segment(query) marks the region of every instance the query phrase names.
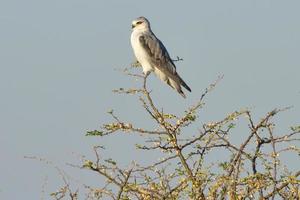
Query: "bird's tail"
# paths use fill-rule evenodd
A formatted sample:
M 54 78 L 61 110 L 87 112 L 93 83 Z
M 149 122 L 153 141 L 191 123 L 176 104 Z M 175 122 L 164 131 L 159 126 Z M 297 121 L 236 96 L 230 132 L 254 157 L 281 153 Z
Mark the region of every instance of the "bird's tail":
M 176 72 L 174 76 L 173 74 L 173 77 L 168 78 L 166 81 L 168 85 L 169 85 L 176 90 L 177 90 L 177 91 L 183 98 L 187 98 L 186 97 L 183 91 L 182 90 L 181 86 L 182 86 L 190 92 L 191 92 L 191 89 L 190 88 Z
M 180 81 L 180 84 L 186 89 L 190 92 L 191 92 L 191 89 L 190 88 L 184 81 L 180 76 L 178 76 Z
M 177 92 L 184 98 L 186 98 L 186 97 L 183 91 L 181 89 Z
M 177 75 L 178 80 L 177 78 L 178 82 L 176 83 L 178 84 L 176 88 L 177 92 L 184 98 L 186 98 L 186 97 L 180 86 L 181 85 L 190 92 L 191 92 L 191 89 L 190 88 L 178 74 Z

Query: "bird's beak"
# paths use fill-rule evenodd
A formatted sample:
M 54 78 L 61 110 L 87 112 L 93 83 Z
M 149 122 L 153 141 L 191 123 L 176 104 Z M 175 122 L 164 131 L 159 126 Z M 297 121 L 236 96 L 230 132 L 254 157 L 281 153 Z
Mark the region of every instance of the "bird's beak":
M 134 26 L 136 25 L 132 24 L 132 29 L 136 27 Z

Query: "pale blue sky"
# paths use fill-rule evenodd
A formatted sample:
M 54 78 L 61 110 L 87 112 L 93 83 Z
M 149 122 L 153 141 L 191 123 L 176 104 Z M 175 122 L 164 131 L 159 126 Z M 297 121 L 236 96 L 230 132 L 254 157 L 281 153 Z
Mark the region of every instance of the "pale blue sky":
M 146 120 L 142 120 L 145 113 L 139 108 L 137 100 L 133 97 L 116 96 L 110 91 L 115 88 L 136 86 L 138 84 L 113 69 L 131 65 L 133 55 L 129 41 L 131 24 L 131 20 L 142 15 L 150 20 L 154 32 L 163 42 L 173 57 L 180 56 L 185 60 L 177 64 L 178 71 L 193 91 L 185 100 L 153 76 L 149 78 L 154 98 L 165 111 L 172 111 L 177 114 L 196 101 L 207 85 L 216 79 L 217 75 L 224 74 L 224 79 L 214 92 L 210 94 L 202 117 L 202 121 L 217 120 L 234 110 L 247 107 L 253 108 L 256 119 L 275 107 L 294 106 L 291 110 L 281 114 L 278 120 L 279 130 L 287 130 L 290 125 L 299 124 L 300 104 L 300 62 L 299 58 L 300 46 L 300 0 L 262 0 L 166 1 L 131 1 L 35 0 L 10 0 L 0 2 L 0 138 L 0 199 L 37 199 L 41 197 L 42 185 L 47 175 L 46 191 L 50 192 L 62 183 L 53 167 L 34 161 L 22 158 L 27 155 L 45 157 L 70 172 L 77 179 L 83 182 L 88 180 L 95 184 L 101 179 L 91 180 L 91 176 L 83 171 L 68 168 L 63 163 L 77 161 L 76 154 L 92 155 L 92 145 L 103 144 L 113 147 L 107 152 L 107 156 L 119 157 L 123 166 L 135 158 L 131 153 L 135 150 L 123 151 L 125 147 L 136 142 L 133 137 L 117 137 L 110 139 L 88 138 L 84 136 L 86 130 L 94 130 L 109 119 L 105 112 L 113 107 L 124 120 L 139 120 L 138 124 L 149 126 Z M 291 165 L 299 166 L 300 162 L 295 160 Z M 148 160 L 156 157 L 149 155 Z

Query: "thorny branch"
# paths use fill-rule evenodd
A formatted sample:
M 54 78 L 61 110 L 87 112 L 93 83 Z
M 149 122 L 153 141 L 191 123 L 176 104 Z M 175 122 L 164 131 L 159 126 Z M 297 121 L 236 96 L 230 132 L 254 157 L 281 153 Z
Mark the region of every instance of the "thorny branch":
M 286 199 L 299 199 L 299 180 L 300 172 L 287 172 L 286 166 L 280 159 L 280 154 L 284 152 L 296 153 L 300 154 L 300 149 L 295 146 L 288 146 L 293 142 L 299 142 L 300 126 L 292 127 L 290 131 L 283 134 L 275 133 L 276 129 L 272 120 L 278 113 L 287 109 L 274 109 L 256 123 L 249 109 L 235 111 L 227 115 L 221 120 L 213 122 L 203 122 L 202 126 L 195 131 L 187 132 L 185 128 L 194 123 L 197 124 L 198 112 L 205 105 L 204 100 L 208 93 L 212 91 L 224 76 L 220 77 L 203 92 L 196 104 L 186 110 L 182 116 L 178 118 L 175 114 L 163 112 L 154 102 L 147 87 L 147 77 L 124 70 L 126 74 L 143 81 L 141 88 L 129 89 L 121 88 L 113 92 L 124 94 L 131 94 L 136 95 L 147 113 L 154 121 L 156 127 L 151 130 L 136 127 L 133 122 L 125 122 L 112 111 L 107 112 L 112 116 L 113 122 L 102 125 L 99 130 L 89 131 L 87 135 L 103 137 L 123 133 L 138 134 L 145 138 L 144 143 L 135 145 L 138 150 L 154 152 L 160 155 L 158 161 L 148 160 L 148 164 L 139 164 L 136 160 L 131 162 L 129 167 L 120 167 L 117 162 L 110 158 L 106 158 L 102 152 L 102 147 L 98 146 L 93 149 L 96 157 L 95 161 L 86 159 L 77 167 L 97 172 L 105 181 L 103 187 L 99 188 L 86 187 L 89 191 L 86 199 L 99 199 L 103 198 L 120 199 L 201 199 L 254 199 L 258 197 L 262 199 L 274 199 L 279 196 Z M 236 124 L 244 120 L 248 123 L 248 128 L 237 128 Z M 238 143 L 232 139 L 237 135 L 244 140 Z M 209 161 L 215 157 L 219 157 L 218 161 Z M 74 194 L 71 190 L 64 192 Z M 69 187 L 69 183 L 65 182 L 65 186 Z M 176 61 L 182 60 L 178 56 Z M 222 151 L 222 158 L 218 153 Z

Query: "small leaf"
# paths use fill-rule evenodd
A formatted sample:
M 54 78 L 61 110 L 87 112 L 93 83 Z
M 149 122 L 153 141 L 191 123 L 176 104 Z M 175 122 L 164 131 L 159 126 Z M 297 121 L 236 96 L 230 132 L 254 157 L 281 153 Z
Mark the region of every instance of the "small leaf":
M 104 161 L 110 164 L 115 165 L 117 164 L 115 161 L 110 158 L 105 160 Z
M 141 67 L 141 64 L 136 60 L 135 62 L 130 65 L 133 67 Z
M 171 119 L 176 118 L 176 116 L 172 114 L 165 114 L 162 116 L 166 119 Z
M 234 123 L 230 123 L 228 126 L 229 129 L 235 128 L 236 125 Z
M 86 136 L 102 136 L 103 134 L 103 132 L 102 131 L 94 130 L 92 131 L 87 131 Z
M 230 165 L 228 162 L 223 162 L 219 164 L 219 168 L 220 166 L 223 170 L 227 170 Z
M 84 165 L 83 163 L 83 168 L 92 168 L 93 166 L 93 162 L 89 160 L 85 160 Z
M 196 119 L 196 115 L 192 114 L 188 114 L 186 117 L 187 120 L 190 121 L 195 121 Z
M 292 131 L 296 132 L 300 132 L 300 125 L 298 126 L 294 126 L 290 127 Z

